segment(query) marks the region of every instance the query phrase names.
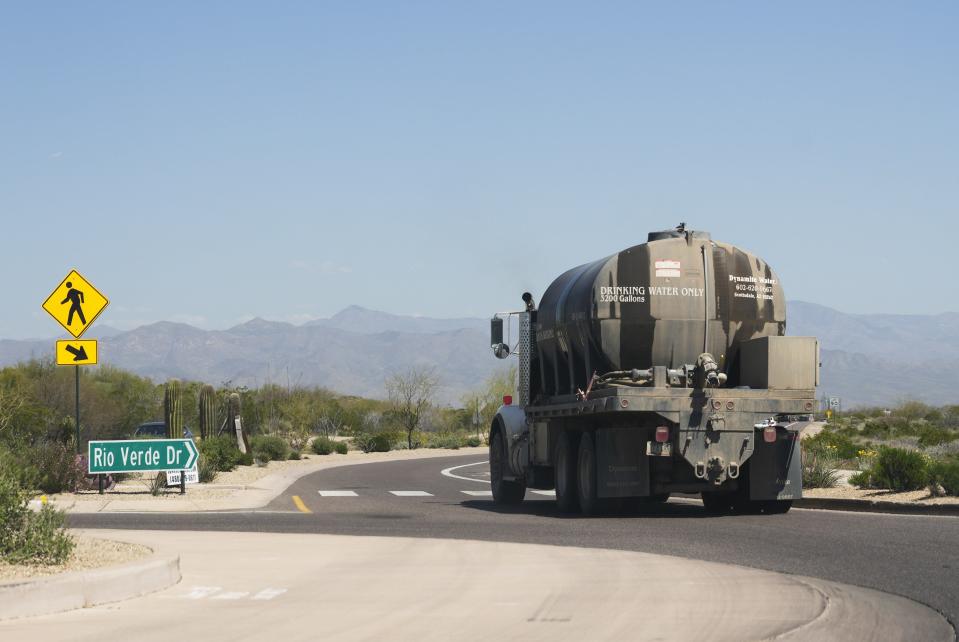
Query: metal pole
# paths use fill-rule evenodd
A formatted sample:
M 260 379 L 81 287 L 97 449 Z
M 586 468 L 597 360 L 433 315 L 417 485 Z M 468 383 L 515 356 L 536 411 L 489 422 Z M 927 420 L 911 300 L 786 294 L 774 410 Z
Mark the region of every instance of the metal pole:
M 77 454 L 81 454 L 80 411 L 80 367 L 78 364 L 75 368 L 75 429 L 76 451 Z
M 180 494 L 184 496 L 186 489 L 186 484 L 185 480 L 187 472 L 186 470 L 180 470 Z

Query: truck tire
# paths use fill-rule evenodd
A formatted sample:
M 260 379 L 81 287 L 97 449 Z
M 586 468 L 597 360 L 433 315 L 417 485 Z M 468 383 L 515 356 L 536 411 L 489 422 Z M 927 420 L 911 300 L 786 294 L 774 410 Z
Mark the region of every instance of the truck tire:
M 577 494 L 581 512 L 587 516 L 597 514 L 600 510 L 600 502 L 597 492 L 597 478 L 595 448 L 592 435 L 585 431 L 580 438 L 577 460 Z
M 501 505 L 513 505 L 521 503 L 524 499 L 526 488 L 525 483 L 504 479 L 504 474 L 509 465 L 505 441 L 502 430 L 495 430 L 490 442 L 489 462 L 491 479 L 491 486 L 494 503 Z
M 576 449 L 570 433 L 564 430 L 559 433 L 554 453 L 554 475 L 556 504 L 561 512 L 568 513 L 576 511 L 578 507 L 576 471 Z
M 761 512 L 766 515 L 779 514 L 787 513 L 791 509 L 793 502 L 792 500 L 769 500 L 761 502 Z

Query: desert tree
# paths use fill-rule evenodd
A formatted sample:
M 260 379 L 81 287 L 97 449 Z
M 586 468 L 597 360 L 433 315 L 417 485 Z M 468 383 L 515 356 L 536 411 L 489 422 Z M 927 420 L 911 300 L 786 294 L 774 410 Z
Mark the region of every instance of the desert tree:
M 413 449 L 413 434 L 419 427 L 425 413 L 431 405 L 435 392 L 439 385 L 439 381 L 433 369 L 413 367 L 404 372 L 394 374 L 386 379 L 386 385 L 391 408 L 391 414 L 407 433 L 408 448 Z

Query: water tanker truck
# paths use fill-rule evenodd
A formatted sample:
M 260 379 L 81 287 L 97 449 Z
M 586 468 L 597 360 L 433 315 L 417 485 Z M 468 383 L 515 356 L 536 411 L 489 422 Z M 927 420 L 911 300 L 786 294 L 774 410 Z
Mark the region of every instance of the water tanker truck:
M 647 242 L 564 272 L 546 290 L 537 305 L 530 293 L 523 293 L 524 310 L 494 314 L 491 323 L 491 346 L 497 358 L 518 357 L 517 399 L 505 398 L 490 426 L 490 474 L 494 501 L 502 505 L 522 502 L 527 488 L 554 489 L 559 509 L 592 514 L 611 507 L 626 508 L 667 501 L 671 493 L 700 493 L 705 509 L 714 513 L 783 513 L 801 496 L 802 474 L 798 432 L 814 411 L 819 372 L 819 345 L 814 337 L 786 337 L 786 304 L 779 279 L 766 262 L 755 255 L 683 226 L 649 234 Z

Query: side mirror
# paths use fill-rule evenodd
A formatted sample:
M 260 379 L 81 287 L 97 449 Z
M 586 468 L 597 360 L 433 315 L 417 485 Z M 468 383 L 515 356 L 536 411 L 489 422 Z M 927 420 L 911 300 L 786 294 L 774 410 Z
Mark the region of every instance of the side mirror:
M 503 342 L 503 319 L 495 316 L 491 320 L 491 334 L 490 342 L 495 356 L 500 359 L 506 359 L 510 354 L 510 349 L 508 345 Z

